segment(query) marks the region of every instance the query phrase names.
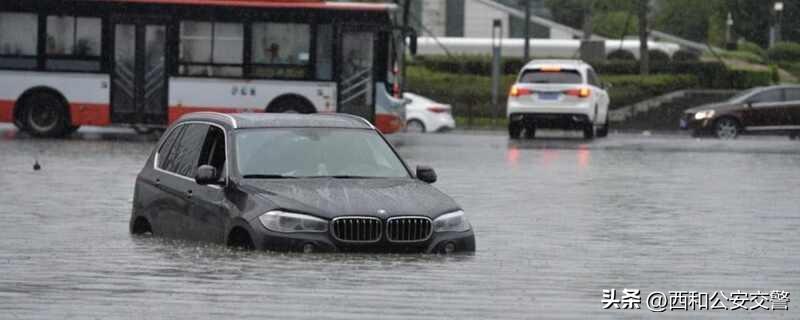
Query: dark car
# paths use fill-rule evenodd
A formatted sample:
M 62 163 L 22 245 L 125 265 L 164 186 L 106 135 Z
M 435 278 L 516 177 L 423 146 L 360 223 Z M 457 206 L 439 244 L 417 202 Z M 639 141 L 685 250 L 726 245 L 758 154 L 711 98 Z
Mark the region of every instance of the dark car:
M 721 103 L 709 104 L 685 110 L 681 122 L 681 128 L 691 130 L 695 136 L 712 135 L 722 139 L 732 139 L 743 133 L 788 133 L 794 138 L 800 134 L 800 86 L 780 85 L 782 86 L 757 87 L 744 91 Z
M 257 114 L 224 114 L 203 112 L 186 115 L 167 130 L 137 178 L 130 227 L 133 234 L 149 233 L 168 237 L 215 242 L 237 247 L 271 250 L 312 252 L 355 251 L 449 253 L 475 251 L 473 229 L 458 204 L 429 184 L 436 181 L 436 174 L 431 168 L 419 166 L 414 175 L 392 147 L 372 125 L 362 118 L 344 115 Z

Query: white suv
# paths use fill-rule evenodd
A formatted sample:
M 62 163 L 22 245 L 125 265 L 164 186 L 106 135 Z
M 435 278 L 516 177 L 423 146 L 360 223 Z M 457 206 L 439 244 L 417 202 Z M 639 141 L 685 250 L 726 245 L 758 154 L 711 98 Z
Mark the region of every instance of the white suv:
M 518 139 L 524 130 L 526 138 L 534 138 L 536 128 L 569 129 L 583 130 L 584 138 L 605 137 L 608 132 L 608 118 L 609 96 L 601 84 L 596 73 L 590 65 L 580 60 L 533 60 L 523 67 L 510 91 L 507 106 L 509 138 Z

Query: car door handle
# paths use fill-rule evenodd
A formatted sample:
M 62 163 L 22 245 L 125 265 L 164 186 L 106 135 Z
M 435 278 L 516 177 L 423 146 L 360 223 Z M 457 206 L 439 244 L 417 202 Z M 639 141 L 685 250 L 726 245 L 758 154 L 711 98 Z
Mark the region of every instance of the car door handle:
M 189 190 L 185 193 L 187 194 L 187 198 L 192 198 L 193 192 L 192 190 Z
M 160 185 L 161 181 L 161 180 L 157 178 L 156 180 L 155 178 L 155 183 L 156 185 Z

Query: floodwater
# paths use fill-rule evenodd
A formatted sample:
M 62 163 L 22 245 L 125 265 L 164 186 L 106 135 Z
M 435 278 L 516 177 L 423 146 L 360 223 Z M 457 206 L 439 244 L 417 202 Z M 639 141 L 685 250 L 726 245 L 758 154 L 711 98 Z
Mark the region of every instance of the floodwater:
M 69 140 L 40 140 L 14 136 L 13 129 L 0 129 L 0 227 L 0 319 L 58 318 L 125 319 L 151 318 L 214 319 L 248 318 L 269 319 L 315 318 L 412 319 L 640 318 L 654 315 L 643 302 L 640 310 L 603 310 L 602 289 L 640 288 L 643 300 L 652 291 L 747 292 L 781 290 L 790 291 L 789 311 L 667 311 L 657 316 L 684 318 L 797 318 L 800 299 L 800 143 L 783 137 L 744 138 L 736 141 L 698 140 L 682 136 L 613 135 L 592 142 L 560 137 L 510 143 L 501 133 L 455 133 L 440 135 L 405 135 L 392 138 L 409 163 L 433 165 L 440 177 L 436 185 L 462 205 L 474 225 L 478 247 L 475 255 L 294 254 L 232 251 L 216 245 L 131 236 L 128 232 L 134 178 L 154 143 L 128 133 L 100 134 L 82 131 Z M 35 159 L 43 165 L 40 171 L 31 170 Z

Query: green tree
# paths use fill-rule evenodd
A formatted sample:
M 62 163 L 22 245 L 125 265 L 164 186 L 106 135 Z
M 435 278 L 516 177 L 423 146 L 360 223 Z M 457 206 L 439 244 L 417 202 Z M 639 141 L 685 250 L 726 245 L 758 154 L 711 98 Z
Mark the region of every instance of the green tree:
M 628 13 L 634 8 L 635 0 L 546 0 L 545 5 L 551 12 L 554 20 L 558 22 L 580 30 L 584 24 L 585 6 L 589 4 L 593 5 L 593 25 L 594 33 L 609 37 L 620 37 L 625 30 L 625 21 L 629 22 L 627 35 L 635 34 L 637 30 L 636 26 L 637 22 L 635 15 L 628 21 Z
M 632 36 L 638 34 L 638 18 L 634 13 L 623 11 L 611 11 L 607 12 L 602 12 L 594 15 L 594 33 L 611 38 L 619 38 L 627 36 Z
M 699 42 L 705 42 L 708 38 L 709 27 L 713 16 L 718 12 L 725 12 L 725 5 L 724 1 L 718 0 L 662 0 L 657 3 L 658 8 L 654 15 L 653 28 L 662 31 L 691 40 Z
M 583 0 L 545 0 L 545 6 L 550 10 L 554 20 L 559 23 L 578 29 L 582 28 L 584 13 Z
M 733 30 L 739 36 L 756 43 L 763 47 L 767 47 L 769 40 L 769 30 L 773 17 L 771 10 L 772 1 L 727 0 L 727 10 L 731 12 L 734 22 Z

